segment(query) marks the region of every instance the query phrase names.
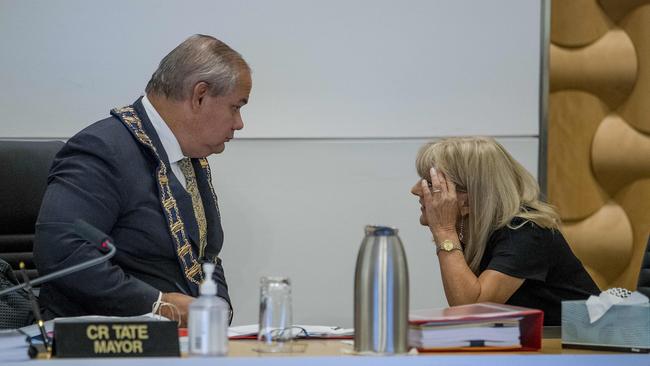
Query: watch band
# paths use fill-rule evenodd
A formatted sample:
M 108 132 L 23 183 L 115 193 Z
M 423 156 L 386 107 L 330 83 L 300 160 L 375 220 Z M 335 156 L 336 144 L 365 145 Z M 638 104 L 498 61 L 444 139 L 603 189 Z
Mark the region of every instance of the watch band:
M 445 240 L 440 244 L 436 243 L 436 248 L 437 248 L 436 252 L 437 254 L 441 251 L 446 252 L 450 252 L 454 250 L 458 250 L 462 253 L 463 252 L 463 248 L 460 243 L 455 243 L 449 239 Z

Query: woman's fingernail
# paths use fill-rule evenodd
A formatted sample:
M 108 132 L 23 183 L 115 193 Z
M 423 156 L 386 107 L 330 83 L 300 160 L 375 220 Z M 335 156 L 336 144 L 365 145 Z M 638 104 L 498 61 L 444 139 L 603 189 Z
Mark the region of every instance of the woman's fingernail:
M 430 171 L 431 171 L 431 174 L 436 174 L 436 170 L 433 166 Z

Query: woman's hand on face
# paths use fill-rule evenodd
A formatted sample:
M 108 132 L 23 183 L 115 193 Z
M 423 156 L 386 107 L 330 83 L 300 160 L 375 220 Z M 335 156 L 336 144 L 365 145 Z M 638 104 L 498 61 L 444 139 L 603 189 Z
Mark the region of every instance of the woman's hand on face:
M 452 181 L 448 180 L 442 172 L 438 172 L 432 167 L 430 171 L 431 187 L 430 189 L 428 183 L 424 178 L 421 182 L 425 212 L 430 229 L 436 242 L 441 235 L 448 234 L 456 234 L 456 222 L 459 214 L 458 209 L 456 189 L 455 185 Z

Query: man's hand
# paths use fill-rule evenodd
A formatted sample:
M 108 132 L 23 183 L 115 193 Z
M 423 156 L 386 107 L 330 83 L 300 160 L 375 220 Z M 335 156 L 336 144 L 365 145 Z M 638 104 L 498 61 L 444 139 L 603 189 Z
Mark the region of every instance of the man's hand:
M 180 321 L 179 327 L 187 327 L 188 314 L 190 302 L 194 302 L 195 298 L 181 293 L 163 293 L 161 299 L 162 303 L 169 303 L 174 305 L 176 309 L 174 309 L 170 306 L 162 305 L 159 309 L 160 315 L 173 320 Z

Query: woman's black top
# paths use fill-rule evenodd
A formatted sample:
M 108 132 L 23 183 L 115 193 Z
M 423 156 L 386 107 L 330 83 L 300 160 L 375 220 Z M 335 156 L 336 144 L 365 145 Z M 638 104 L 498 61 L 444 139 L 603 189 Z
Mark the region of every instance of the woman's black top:
M 542 228 L 531 222 L 516 217 L 511 223 L 512 227 L 522 226 L 514 230 L 506 226 L 495 231 L 488 240 L 480 267 L 480 273 L 489 268 L 507 275 L 525 280 L 521 286 L 508 300 L 506 304 L 540 309 L 544 311 L 544 325 L 561 325 L 561 301 L 584 299 L 601 292 L 572 251 L 561 233 L 557 230 Z

